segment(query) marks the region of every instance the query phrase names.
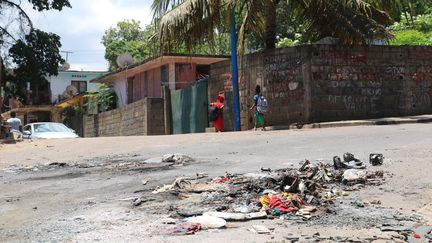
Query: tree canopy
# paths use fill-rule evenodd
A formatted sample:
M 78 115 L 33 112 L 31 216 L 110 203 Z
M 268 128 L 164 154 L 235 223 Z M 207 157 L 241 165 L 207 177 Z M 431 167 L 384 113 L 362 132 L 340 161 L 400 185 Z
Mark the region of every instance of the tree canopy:
M 17 91 L 24 92 L 27 83 L 29 82 L 34 93 L 33 98 L 33 102 L 37 103 L 41 101 L 39 95 L 39 88 L 47 86 L 47 76 L 54 76 L 58 74 L 58 68 L 60 63 L 64 63 L 63 59 L 59 53 L 61 45 L 59 36 L 52 33 L 47 33 L 36 29 L 27 34 L 24 40 L 19 40 L 14 44 L 10 50 L 10 55 L 13 61 L 16 65 L 15 72 L 15 80 L 18 87 Z
M 152 7 L 154 14 L 154 20 L 158 25 L 160 43 L 184 43 L 189 48 L 198 44 L 211 43 L 216 32 L 227 31 L 225 26 L 229 26 L 229 14 L 234 2 L 238 26 L 238 44 L 240 50 L 262 46 L 267 49 L 275 48 L 278 41 L 287 38 L 294 42 L 295 33 L 300 33 L 302 42 L 315 41 L 325 37 L 333 37 L 338 38 L 342 44 L 366 44 L 375 39 L 389 39 L 393 36 L 386 27 L 394 22 L 394 16 L 399 16 L 401 12 L 406 12 L 413 7 L 412 1 L 404 0 L 337 0 L 333 1 L 321 0 L 272 0 L 264 1 L 242 0 L 237 1 L 227 0 L 154 0 Z M 278 18 L 283 14 L 287 18 Z M 416 0 L 420 1 L 431 1 L 429 0 Z
M 395 37 L 389 42 L 393 45 L 432 45 L 432 6 L 428 9 L 424 9 L 421 11 L 416 10 L 418 14 L 412 15 L 408 13 L 402 13 L 399 22 L 396 22 L 388 28 L 393 32 Z
M 119 55 L 124 53 L 128 53 L 132 55 L 134 62 L 139 62 L 152 55 L 153 42 L 151 39 L 154 34 L 154 31 L 151 25 L 146 26 L 146 28 L 142 29 L 139 21 L 131 20 L 119 21 L 116 27 L 112 27 L 106 30 L 101 42 L 105 47 L 105 58 L 109 64 L 109 68 L 112 72 L 118 68 L 116 60 Z
M 9 52 L 9 56 L 15 64 L 9 64 L 10 67 L 17 67 L 9 81 L 15 82 L 16 90 L 6 90 L 11 93 L 22 93 L 20 98 L 25 98 L 25 87 L 28 81 L 30 83 L 34 92 L 33 99 L 35 102 L 39 102 L 39 88 L 47 88 L 47 82 L 43 75 L 56 75 L 59 64 L 64 62 L 59 53 L 60 43 L 60 37 L 54 34 L 41 31 L 34 28 L 32 21 L 28 15 L 23 9 L 21 0 L 0 0 L 0 70 L 4 65 L 4 60 L 9 58 L 7 54 Z M 26 0 L 35 10 L 40 12 L 48 10 L 56 10 L 60 11 L 66 7 L 71 7 L 69 0 Z M 3 70 L 0 73 L 0 86 L 4 86 L 3 78 L 5 77 Z
M 125 53 L 131 54 L 135 62 L 139 62 L 145 60 L 145 59 L 159 54 L 160 46 L 157 36 L 157 32 L 154 25 L 146 25 L 143 29 L 141 26 L 139 21 L 133 20 L 125 20 L 117 23 L 116 27 L 112 27 L 106 30 L 101 42 L 105 47 L 105 58 L 109 64 L 109 68 L 112 72 L 118 68 L 116 60 L 119 55 Z M 165 52 L 170 53 L 180 53 L 185 54 L 189 53 L 200 54 L 227 54 L 229 51 L 228 35 L 221 33 L 215 37 L 215 45 L 209 46 L 210 45 L 201 44 L 191 47 L 191 49 L 186 48 L 184 43 L 165 43 Z

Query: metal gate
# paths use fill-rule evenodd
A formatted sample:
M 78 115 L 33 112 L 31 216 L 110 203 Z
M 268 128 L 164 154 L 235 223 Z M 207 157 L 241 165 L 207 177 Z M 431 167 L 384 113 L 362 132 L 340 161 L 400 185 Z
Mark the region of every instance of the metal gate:
M 208 109 L 207 92 L 208 81 L 201 81 L 194 85 L 194 86 L 179 90 L 171 91 L 171 114 L 172 122 L 173 134 L 196 133 L 205 132 L 205 130 L 208 125 Z

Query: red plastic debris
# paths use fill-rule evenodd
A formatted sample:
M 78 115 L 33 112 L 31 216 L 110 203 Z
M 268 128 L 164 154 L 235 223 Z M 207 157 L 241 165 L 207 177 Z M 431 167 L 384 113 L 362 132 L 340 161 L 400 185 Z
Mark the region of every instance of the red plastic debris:
M 415 237 L 413 238 L 419 239 L 422 237 L 420 235 L 415 233 L 413 236 Z
M 227 181 L 230 179 L 227 177 L 218 177 L 220 178 L 216 178 L 211 181 L 213 183 L 222 183 Z

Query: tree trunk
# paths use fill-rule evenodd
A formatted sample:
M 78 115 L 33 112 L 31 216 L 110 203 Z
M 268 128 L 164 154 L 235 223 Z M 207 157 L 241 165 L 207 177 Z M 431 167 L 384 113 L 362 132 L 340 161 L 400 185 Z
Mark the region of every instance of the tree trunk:
M 276 39 L 277 19 L 277 15 L 276 17 L 277 12 L 276 10 L 278 4 L 280 0 L 268 0 L 268 3 L 266 3 L 265 20 L 265 32 L 264 37 L 265 39 L 266 49 L 274 49 L 276 46 Z
M 3 93 L 2 91 L 4 86 L 3 85 L 3 60 L 1 56 L 0 57 L 0 115 L 3 111 L 3 105 L 4 97 L 2 97 Z M 1 119 L 0 117 L 0 121 L 1 123 Z

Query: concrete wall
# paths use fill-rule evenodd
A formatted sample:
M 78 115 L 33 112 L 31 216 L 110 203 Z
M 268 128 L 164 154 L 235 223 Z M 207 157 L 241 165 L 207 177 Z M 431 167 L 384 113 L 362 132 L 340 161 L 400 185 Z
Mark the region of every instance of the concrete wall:
M 251 106 L 254 89 L 257 84 L 261 85 L 263 94 L 268 100 L 271 107 L 270 113 L 266 115 L 267 125 L 286 125 L 299 122 L 301 123 L 353 119 L 373 118 L 389 116 L 414 115 L 428 113 L 432 113 L 432 47 L 398 47 L 382 46 L 358 47 L 323 45 L 307 45 L 290 48 L 279 49 L 248 55 L 239 59 L 239 78 L 242 130 L 253 128 L 253 113 L 247 109 Z M 219 91 L 225 91 L 228 97 L 226 107 L 224 112 L 227 130 L 232 129 L 232 118 L 230 94 L 232 89 L 230 64 L 229 60 L 211 65 L 211 78 L 209 84 L 209 100 L 214 100 Z
M 98 115 L 85 116 L 83 120 L 84 126 L 84 137 L 120 136 L 151 135 L 161 135 L 165 134 L 164 115 L 164 103 L 162 98 L 146 98 L 121 108 L 98 114 Z

